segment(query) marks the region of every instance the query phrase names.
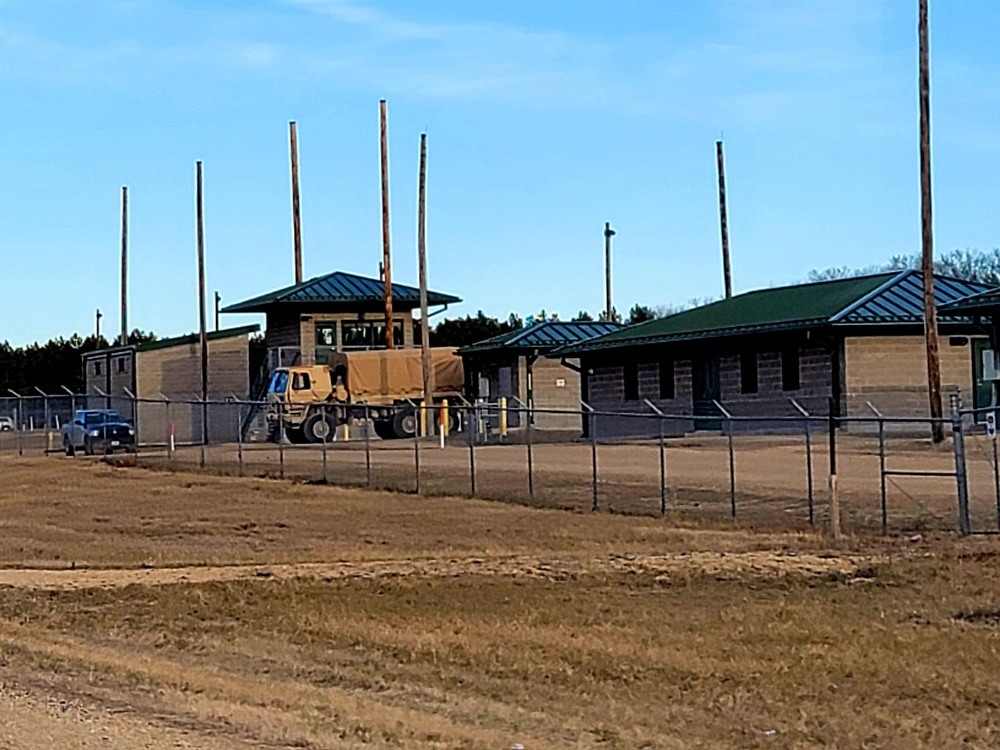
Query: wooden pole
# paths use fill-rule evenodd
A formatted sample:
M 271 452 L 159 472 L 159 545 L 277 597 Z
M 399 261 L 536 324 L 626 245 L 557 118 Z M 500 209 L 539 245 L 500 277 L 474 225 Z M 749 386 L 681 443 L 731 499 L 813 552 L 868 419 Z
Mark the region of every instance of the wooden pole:
M 418 202 L 418 254 L 421 324 L 421 345 L 423 388 L 423 403 L 428 406 L 433 404 L 434 383 L 429 340 L 428 294 L 427 287 L 426 219 L 426 172 L 427 156 L 426 133 L 422 133 L 420 139 Z M 421 423 L 425 426 L 425 435 L 427 421 L 425 416 Z
M 930 98 L 928 20 L 928 0 L 919 0 L 919 78 L 920 120 L 920 167 L 922 242 L 922 269 L 924 298 L 924 324 L 928 379 L 930 415 L 932 419 L 941 420 L 943 413 L 936 305 L 934 291 L 933 233 L 932 214 L 930 135 Z M 936 420 L 932 425 L 932 439 L 936 444 L 944 440 L 943 424 Z
M 201 376 L 201 397 L 203 402 L 203 442 L 208 443 L 207 407 L 204 403 L 207 399 L 208 391 L 208 344 L 206 324 L 205 273 L 203 186 L 203 166 L 201 161 L 196 161 L 196 195 L 197 229 L 198 283 L 199 303 Z
M 128 222 L 128 199 L 127 186 L 122 186 L 122 215 L 121 238 L 121 323 L 120 344 L 124 347 L 128 342 L 127 297 L 127 278 Z
M 99 308 L 98 310 L 97 308 L 95 316 L 95 339 L 99 341 L 101 334 L 101 322 L 102 314 Z
M 383 272 L 385 311 L 386 349 L 394 349 L 393 311 L 392 296 L 390 239 L 389 230 L 389 185 L 388 162 L 387 127 L 387 102 L 383 98 L 380 102 L 380 126 L 381 172 L 382 220 L 383 247 Z
M 290 121 L 290 130 L 291 173 L 292 185 L 292 200 L 295 284 L 301 284 L 303 279 L 302 241 L 300 209 L 299 174 L 297 138 L 297 127 L 295 121 Z
M 726 298 L 732 297 L 732 283 L 728 228 L 725 180 L 723 148 L 723 143 L 720 139 L 716 144 L 719 191 L 719 204 L 723 261 L 725 293 Z
M 615 231 L 611 229 L 609 222 L 606 222 L 604 231 L 605 243 L 605 290 L 606 294 L 605 319 L 610 322 L 614 320 L 614 314 L 612 298 L 612 282 L 611 259 L 611 237 L 615 235 Z
M 214 295 L 214 329 L 217 333 L 220 329 L 220 312 L 221 296 L 219 292 L 215 290 Z

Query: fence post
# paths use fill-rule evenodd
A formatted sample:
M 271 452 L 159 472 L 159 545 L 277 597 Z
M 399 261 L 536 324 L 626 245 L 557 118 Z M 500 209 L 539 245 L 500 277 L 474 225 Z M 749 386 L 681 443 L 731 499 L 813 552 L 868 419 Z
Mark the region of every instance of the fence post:
M 470 488 L 472 497 L 476 497 L 476 474 L 475 453 L 476 429 L 468 429 L 468 437 L 469 453 L 470 465 Z M 479 417 L 478 409 L 474 406 L 468 408 L 467 413 L 471 425 L 477 425 Z
M 175 452 L 176 444 L 175 427 L 172 414 L 171 401 L 163 396 L 165 402 L 168 428 L 167 440 L 168 444 L 168 458 L 172 463 L 175 459 Z
M 525 411 L 527 422 L 526 437 L 528 482 L 529 496 L 532 501 L 534 500 L 533 454 L 533 421 L 530 406 L 529 404 Z
M 880 499 L 881 521 L 882 534 L 887 536 L 888 530 L 887 497 L 886 472 L 886 455 L 885 424 L 883 416 L 879 410 L 869 401 L 865 404 L 871 412 L 875 415 L 878 421 L 879 458 L 880 470 Z
M 832 534 L 835 539 L 840 539 L 841 535 L 840 512 L 836 458 L 836 432 L 835 401 L 831 395 L 828 404 L 829 452 L 830 461 L 829 478 L 831 529 Z
M 202 418 L 202 432 L 199 449 L 199 461 L 200 469 L 204 471 L 206 464 L 207 425 L 207 415 L 208 411 L 207 406 L 207 402 L 205 399 L 201 399 L 202 409 L 201 408 Z
M 414 457 L 415 479 L 415 493 L 419 495 L 421 492 L 421 486 L 420 467 L 419 430 L 416 424 L 415 426 L 414 433 Z M 445 417 L 443 418 L 447 419 L 447 410 L 445 406 Z
M 334 426 L 333 430 L 330 430 L 328 426 L 323 435 L 322 448 L 322 479 L 324 484 L 328 484 L 328 442 L 331 431 L 336 437 L 336 426 Z M 328 421 L 326 425 L 330 425 Z
M 281 479 L 284 479 L 285 473 L 284 445 L 286 437 L 285 418 L 285 402 L 281 401 L 278 405 L 279 428 L 278 433 L 279 459 L 279 474 Z
M 811 444 L 811 414 L 793 398 L 789 400 L 795 408 L 803 415 L 807 465 L 807 492 L 808 514 L 810 527 L 814 525 L 814 485 Z
M 994 482 L 997 524 L 998 531 L 1000 531 L 1000 466 L 998 466 L 998 454 L 997 439 L 995 431 L 991 439 L 993 456 L 993 464 Z M 994 425 L 995 423 L 995 412 L 994 414 Z
M 369 411 L 369 407 L 366 403 L 364 408 L 365 420 L 365 449 L 366 471 L 366 485 L 369 490 L 372 486 L 371 458 L 370 449 L 370 431 L 371 425 Z
M 726 419 L 729 466 L 730 488 L 731 514 L 731 518 L 735 519 L 737 514 L 735 470 L 734 449 L 733 422 L 732 414 L 725 409 L 719 401 L 715 400 L 713 402 Z
M 244 468 L 243 445 L 242 434 L 243 430 L 242 417 L 243 406 L 242 402 L 237 402 L 236 414 L 237 428 L 238 456 L 238 473 L 240 477 L 244 477 Z
M 589 435 L 591 445 L 592 467 L 592 512 L 596 512 L 599 508 L 598 477 L 597 448 L 596 413 L 594 409 L 584 402 L 580 401 L 581 406 L 585 409 L 588 415 L 590 423 Z
M 664 413 L 648 399 L 644 399 L 647 406 L 658 415 L 659 440 L 658 444 L 659 452 L 660 497 L 660 514 L 665 516 L 666 510 L 666 476 L 665 453 L 664 422 L 663 424 Z
M 968 499 L 968 488 L 966 468 L 966 460 L 961 409 L 961 399 L 959 394 L 951 394 L 950 399 L 953 445 L 956 467 L 959 522 L 960 533 L 964 536 L 971 534 Z

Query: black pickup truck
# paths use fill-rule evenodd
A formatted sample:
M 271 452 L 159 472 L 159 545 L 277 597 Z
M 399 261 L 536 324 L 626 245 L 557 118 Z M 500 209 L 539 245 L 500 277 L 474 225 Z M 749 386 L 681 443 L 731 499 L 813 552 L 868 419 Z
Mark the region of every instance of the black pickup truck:
M 111 453 L 117 450 L 131 452 L 135 450 L 136 439 L 134 427 L 116 410 L 81 410 L 75 414 L 72 422 L 65 423 L 62 429 L 62 438 L 63 448 L 67 456 L 74 456 L 79 449 L 88 455 L 99 453 Z

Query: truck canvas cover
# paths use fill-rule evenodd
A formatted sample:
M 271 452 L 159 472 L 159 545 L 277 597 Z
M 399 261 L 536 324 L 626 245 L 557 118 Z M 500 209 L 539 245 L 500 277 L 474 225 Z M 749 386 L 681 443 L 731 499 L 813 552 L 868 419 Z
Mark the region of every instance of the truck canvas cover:
M 353 402 L 382 402 L 386 399 L 418 399 L 423 396 L 421 349 L 399 349 L 354 352 L 336 355 L 331 358 L 330 366 L 336 368 L 342 366 L 346 369 L 346 384 Z M 430 352 L 434 379 L 434 389 L 436 394 L 461 392 L 464 385 L 464 373 L 462 359 L 455 354 L 455 348 L 432 348 Z

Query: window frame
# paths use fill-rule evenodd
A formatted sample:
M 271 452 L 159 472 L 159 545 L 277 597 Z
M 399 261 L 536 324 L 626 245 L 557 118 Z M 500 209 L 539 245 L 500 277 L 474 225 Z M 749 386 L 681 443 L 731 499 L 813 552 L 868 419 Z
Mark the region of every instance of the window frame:
M 801 390 L 801 356 L 798 347 L 786 347 L 780 351 L 781 367 L 782 390 L 786 392 Z
M 759 353 L 755 350 L 740 351 L 739 359 L 740 367 L 740 393 L 746 395 L 751 395 L 759 393 Z
M 673 357 L 664 356 L 659 359 L 658 364 L 658 375 L 659 397 L 662 400 L 672 400 L 676 398 L 676 363 Z

